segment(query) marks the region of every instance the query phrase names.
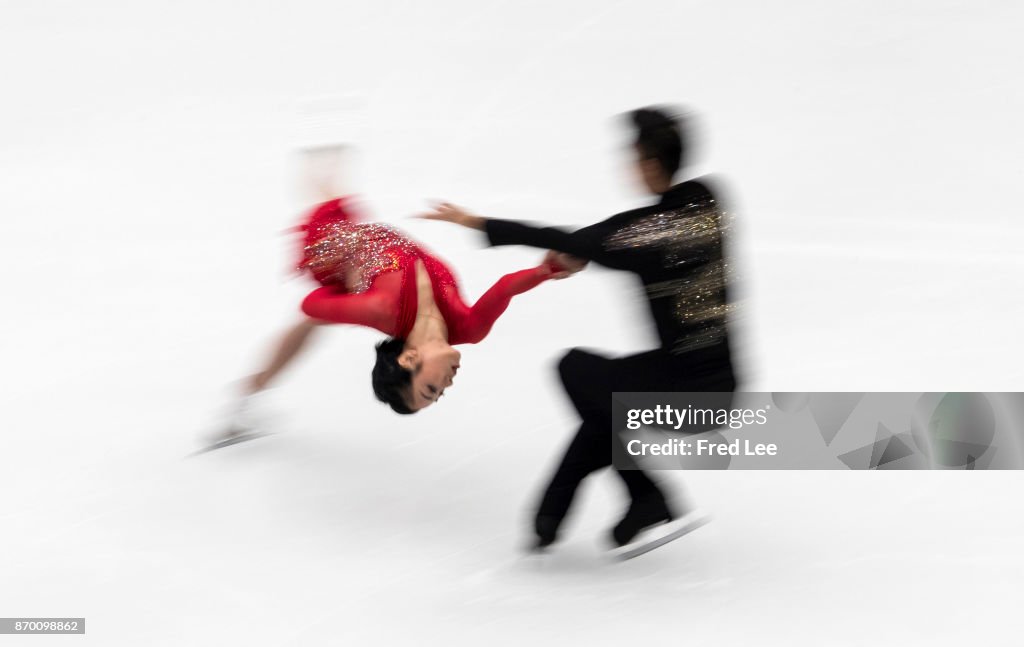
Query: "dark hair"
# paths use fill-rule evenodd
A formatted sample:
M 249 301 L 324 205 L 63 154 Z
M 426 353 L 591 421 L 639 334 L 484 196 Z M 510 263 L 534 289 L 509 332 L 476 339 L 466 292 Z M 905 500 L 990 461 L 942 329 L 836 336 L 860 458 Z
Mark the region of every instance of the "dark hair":
M 681 124 L 664 109 L 649 107 L 635 110 L 627 114 L 637 133 L 635 144 L 644 158 L 656 160 L 670 180 L 682 165 L 686 146 Z
M 373 389 L 377 399 L 389 405 L 398 414 L 410 414 L 415 413 L 406 402 L 405 395 L 411 384 L 412 372 L 399 365 L 398 358 L 405 346 L 405 340 L 400 338 L 390 338 L 377 344 L 376 349 L 377 359 L 371 374 Z

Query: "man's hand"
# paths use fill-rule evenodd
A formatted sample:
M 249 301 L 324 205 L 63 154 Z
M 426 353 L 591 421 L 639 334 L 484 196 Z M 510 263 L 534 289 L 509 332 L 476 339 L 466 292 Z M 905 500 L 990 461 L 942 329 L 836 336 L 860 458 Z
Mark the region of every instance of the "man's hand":
M 464 209 L 447 202 L 443 202 L 435 205 L 434 210 L 417 216 L 422 219 L 448 222 L 470 228 L 481 230 L 485 229 L 485 218 L 475 215 Z
M 551 278 L 554 279 L 564 279 L 584 269 L 589 261 L 565 253 L 549 250 L 544 257 L 543 262 L 550 266 L 553 272 Z

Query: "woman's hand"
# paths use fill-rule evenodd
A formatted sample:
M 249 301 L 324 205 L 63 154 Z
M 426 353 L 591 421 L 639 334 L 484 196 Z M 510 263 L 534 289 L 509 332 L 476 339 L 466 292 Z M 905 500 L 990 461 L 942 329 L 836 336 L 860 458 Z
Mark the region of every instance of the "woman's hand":
M 548 265 L 552 270 L 551 278 L 556 280 L 566 278 L 584 269 L 589 261 L 565 253 L 549 250 L 543 259 L 543 263 Z
M 448 222 L 469 228 L 481 230 L 485 228 L 485 218 L 475 215 L 464 209 L 447 202 L 443 202 L 435 205 L 434 210 L 417 216 L 422 219 Z

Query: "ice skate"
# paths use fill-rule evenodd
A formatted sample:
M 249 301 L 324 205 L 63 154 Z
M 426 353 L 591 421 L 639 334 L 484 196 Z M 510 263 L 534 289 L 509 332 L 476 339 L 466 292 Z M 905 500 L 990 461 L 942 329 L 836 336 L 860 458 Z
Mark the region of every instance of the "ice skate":
M 196 455 L 270 435 L 265 426 L 260 420 L 256 412 L 255 400 L 258 394 L 251 394 L 241 398 L 230 415 L 228 420 L 223 428 L 202 438 L 203 447 L 192 454 Z
M 621 561 L 633 558 L 660 547 L 693 531 L 710 521 L 710 516 L 695 508 L 680 517 L 673 516 L 660 492 L 655 493 L 641 499 L 633 501 L 626 515 L 612 531 L 612 540 L 615 547 L 608 554 L 612 559 Z
M 229 427 L 223 431 L 209 435 L 205 440 L 207 444 L 202 448 L 193 454 L 199 454 L 223 448 L 251 440 L 269 435 L 269 432 L 260 431 L 235 427 Z

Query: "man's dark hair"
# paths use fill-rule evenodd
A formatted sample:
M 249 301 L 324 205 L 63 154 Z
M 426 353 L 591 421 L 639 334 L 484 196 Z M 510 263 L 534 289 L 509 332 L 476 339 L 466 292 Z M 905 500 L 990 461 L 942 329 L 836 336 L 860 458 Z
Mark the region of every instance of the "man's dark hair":
M 671 179 L 682 165 L 686 146 L 681 124 L 666 111 L 659 108 L 648 107 L 635 110 L 627 114 L 636 132 L 635 144 L 644 158 L 656 160 L 666 174 Z
M 398 364 L 398 357 L 405 347 L 405 340 L 398 338 L 390 338 L 377 344 L 376 349 L 377 359 L 371 374 L 373 389 L 377 399 L 389 405 L 398 414 L 410 414 L 415 413 L 406 402 L 405 395 L 409 390 L 411 383 L 412 373 Z

